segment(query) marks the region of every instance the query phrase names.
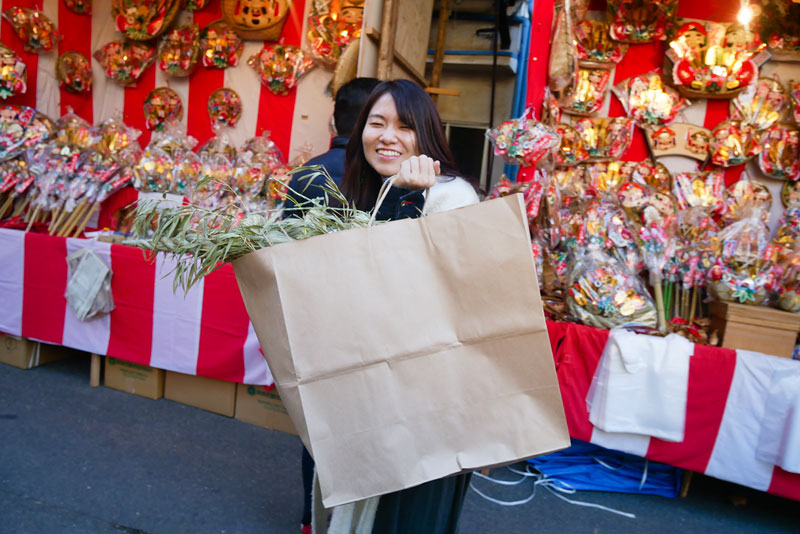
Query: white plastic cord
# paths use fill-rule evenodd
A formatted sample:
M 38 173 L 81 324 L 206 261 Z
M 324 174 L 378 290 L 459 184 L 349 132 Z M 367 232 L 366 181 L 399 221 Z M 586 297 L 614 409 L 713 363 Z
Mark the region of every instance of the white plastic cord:
M 573 500 L 563 496 L 562 494 L 576 494 L 575 488 L 557 479 L 551 478 L 544 474 L 531 472 L 529 464 L 524 472 L 510 467 L 505 468 L 521 477 L 516 480 L 503 480 L 490 477 L 477 472 L 473 473 L 473 477 L 486 480 L 501 486 L 515 486 L 532 477 L 532 493 L 524 499 L 513 501 L 505 501 L 491 497 L 481 491 L 471 481 L 470 488 L 487 501 L 503 506 L 517 506 L 525 504 L 533 500 L 536 494 L 537 486 L 542 486 L 555 496 L 571 504 L 599 509 L 630 518 L 635 519 L 635 514 L 621 511 L 594 503 Z

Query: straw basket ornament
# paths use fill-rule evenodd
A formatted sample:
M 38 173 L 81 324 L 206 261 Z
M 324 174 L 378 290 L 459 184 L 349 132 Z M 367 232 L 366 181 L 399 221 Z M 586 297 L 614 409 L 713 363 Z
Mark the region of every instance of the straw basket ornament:
M 221 5 L 223 18 L 243 40 L 252 40 L 278 41 L 291 4 L 291 0 L 222 0 Z

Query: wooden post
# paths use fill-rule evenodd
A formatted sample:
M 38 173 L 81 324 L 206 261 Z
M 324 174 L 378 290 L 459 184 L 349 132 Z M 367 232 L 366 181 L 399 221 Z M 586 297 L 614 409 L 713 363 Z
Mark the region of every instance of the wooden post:
M 95 353 L 91 354 L 90 379 L 90 387 L 96 387 L 100 385 L 101 356 Z
M 449 9 L 448 0 L 441 0 L 439 13 L 438 30 L 430 86 L 437 89 L 440 85 L 443 64 L 445 47 L 446 33 L 446 23 L 449 16 Z M 435 103 L 438 103 L 438 94 L 431 95 Z
M 394 55 L 394 41 L 395 33 L 394 24 L 396 20 L 398 0 L 384 0 L 382 17 L 381 36 L 378 59 L 377 76 L 378 80 L 387 80 L 391 78 Z

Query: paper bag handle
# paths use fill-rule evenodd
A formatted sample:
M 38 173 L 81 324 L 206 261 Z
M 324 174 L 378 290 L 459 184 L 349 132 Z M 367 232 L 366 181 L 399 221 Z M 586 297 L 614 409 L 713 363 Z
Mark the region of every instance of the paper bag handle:
M 378 194 L 378 198 L 372 212 L 368 226 L 372 227 L 375 221 L 378 211 L 383 203 L 388 194 L 395 179 L 395 176 L 385 179 L 380 189 Z M 425 188 L 425 198 L 427 203 L 428 194 L 430 188 Z M 424 206 L 423 209 L 424 212 Z

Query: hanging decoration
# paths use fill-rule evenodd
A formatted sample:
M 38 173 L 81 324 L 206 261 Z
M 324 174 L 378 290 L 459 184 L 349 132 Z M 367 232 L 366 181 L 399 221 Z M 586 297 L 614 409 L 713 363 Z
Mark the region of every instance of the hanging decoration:
M 647 128 L 645 132 L 647 141 L 653 157 L 670 156 L 683 156 L 702 161 L 708 159 L 711 136 L 711 130 L 690 124 L 678 123 L 673 123 L 667 126 Z
M 27 88 L 26 83 L 27 79 L 26 66 L 22 59 L 11 49 L 0 43 L 0 98 L 5 99 L 12 96 L 25 93 Z
M 211 0 L 182 0 L 181 4 L 181 8 L 190 11 L 195 11 L 203 9 L 209 2 Z
M 127 38 L 138 41 L 153 39 L 166 31 L 178 12 L 180 5 L 179 0 L 112 0 L 112 15 L 115 21 L 116 29 L 124 34 Z
M 793 110 L 792 114 L 796 123 L 800 124 L 800 81 L 795 81 L 791 80 L 789 83 L 789 88 L 793 103 Z
M 731 98 L 757 79 L 759 68 L 770 56 L 757 34 L 744 25 L 736 23 L 730 24 L 707 22 L 703 24 L 694 21 L 683 24 L 677 31 L 666 53 L 671 63 L 673 81 L 683 96 L 705 98 Z
M 764 133 L 760 144 L 763 148 L 758 159 L 759 167 L 764 174 L 773 178 L 787 180 L 800 180 L 800 130 L 794 126 L 776 124 Z
M 759 130 L 765 130 L 786 116 L 790 103 L 788 94 L 781 83 L 775 79 L 763 77 L 748 86 L 731 101 L 730 112 L 732 118 L 740 119 L 754 126 Z
M 756 208 L 762 215 L 765 224 L 769 223 L 770 211 L 772 204 L 772 195 L 767 187 L 763 184 L 751 179 L 748 173 L 744 172 L 739 180 L 728 187 L 725 192 L 725 210 L 723 214 L 723 220 L 728 223 L 739 220 L 748 213 L 748 209 L 752 207 Z
M 781 198 L 784 208 L 796 204 L 800 205 L 800 180 L 795 181 L 785 181 L 781 189 Z
M 633 119 L 622 117 L 616 118 L 580 118 L 574 122 L 574 128 L 579 134 L 585 148 L 588 152 L 590 161 L 599 161 L 611 159 L 619 159 L 628 148 L 632 139 L 635 125 Z
M 150 92 L 143 103 L 143 112 L 145 119 L 145 126 L 150 130 L 163 131 L 168 124 L 180 122 L 183 116 L 183 107 L 180 97 L 177 92 L 167 87 L 159 87 Z
M 708 171 L 695 173 L 677 173 L 673 179 L 673 193 L 681 210 L 696 207 L 705 207 L 710 214 L 722 214 L 725 208 L 724 195 L 724 177 L 721 171 Z
M 3 11 L 2 15 L 11 25 L 18 37 L 22 40 L 25 50 L 32 52 L 36 52 L 53 50 L 61 38 L 54 23 L 40 11 L 22 7 L 13 7 Z
M 320 2 L 313 3 L 308 19 L 308 40 L 312 56 L 324 66 L 331 69 L 335 67 L 343 51 L 349 43 L 359 38 L 361 32 L 364 4 L 364 0 L 338 0 L 324 3 Z
M 279 40 L 284 23 L 289 11 L 291 2 L 287 0 L 221 0 L 222 14 L 223 18 L 242 39 L 275 42 Z
M 173 76 L 189 76 L 197 64 L 200 52 L 199 35 L 199 27 L 195 24 L 190 24 L 172 29 L 165 34 L 158 48 L 158 65 L 161 70 Z
M 155 50 L 150 46 L 143 43 L 124 41 L 113 41 L 96 51 L 93 56 L 103 68 L 106 76 L 124 86 L 133 86 L 155 59 Z
M 756 30 L 760 35 L 762 41 L 766 43 L 773 58 L 778 61 L 800 61 L 800 3 L 792 0 L 757 0 L 750 5 L 756 16 Z
M 526 118 L 531 110 L 526 110 L 522 117 L 503 122 L 498 126 L 487 131 L 486 136 L 494 144 L 494 154 L 501 157 L 508 163 L 523 166 L 529 166 L 534 165 L 549 153 L 558 147 L 560 143 L 560 137 L 555 130 L 533 119 Z
M 242 103 L 238 94 L 231 89 L 226 88 L 222 88 L 214 91 L 209 97 L 207 106 L 210 119 L 214 127 L 221 125 L 230 127 L 234 127 L 241 116 L 242 110 Z
M 313 62 L 299 47 L 292 45 L 271 45 L 262 49 L 248 60 L 248 64 L 258 73 L 263 85 L 277 95 L 287 95 L 297 84 L 300 78 L 313 67 Z
M 676 90 L 663 84 L 660 74 L 653 72 L 625 79 L 614 87 L 612 91 L 621 102 L 628 116 L 634 119 L 639 127 L 660 126 L 671 123 L 679 111 L 689 105 L 688 101 L 681 97 Z
M 63 0 L 66 7 L 76 14 L 83 15 L 91 15 L 92 1 L 90 0 Z
M 612 40 L 609 35 L 609 25 L 605 21 L 583 20 L 576 25 L 575 30 L 576 47 L 581 66 L 599 68 L 611 68 L 621 61 L 628 49 L 629 45 Z
M 602 108 L 609 90 L 610 72 L 605 69 L 595 69 L 579 68 L 576 86 L 568 92 L 562 102 L 562 111 L 569 114 L 585 116 L 591 116 L 599 112 Z
M 711 162 L 717 165 L 725 167 L 740 165 L 760 153 L 762 148 L 758 141 L 758 134 L 750 124 L 737 120 L 728 120 L 722 122 L 713 129 L 710 148 Z
M 607 13 L 610 21 L 609 34 L 613 40 L 630 43 L 642 43 L 660 40 L 664 40 L 674 22 L 678 0 L 607 0 Z
M 92 76 L 91 65 L 88 59 L 77 51 L 69 51 L 59 56 L 56 65 L 56 77 L 59 82 L 60 86 L 72 92 L 78 93 L 89 91 L 92 85 Z
M 559 124 L 554 128 L 561 140 L 559 148 L 555 153 L 555 164 L 559 166 L 573 166 L 588 160 L 589 156 L 589 152 L 585 149 L 582 139 L 576 130 L 571 126 L 564 124 Z
M 243 41 L 235 31 L 224 21 L 218 20 L 210 24 L 203 29 L 200 34 L 200 47 L 203 66 L 223 69 L 236 66 L 243 51 Z

